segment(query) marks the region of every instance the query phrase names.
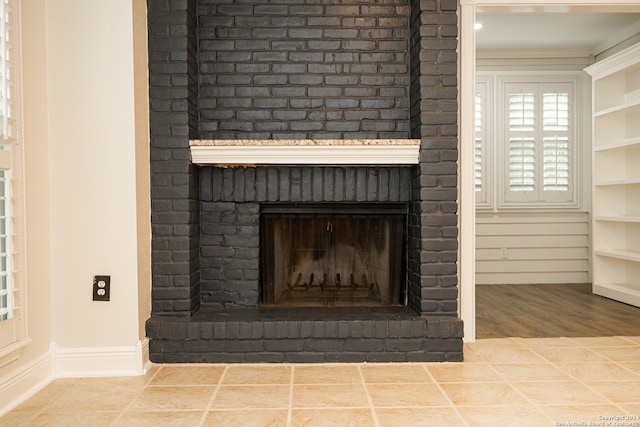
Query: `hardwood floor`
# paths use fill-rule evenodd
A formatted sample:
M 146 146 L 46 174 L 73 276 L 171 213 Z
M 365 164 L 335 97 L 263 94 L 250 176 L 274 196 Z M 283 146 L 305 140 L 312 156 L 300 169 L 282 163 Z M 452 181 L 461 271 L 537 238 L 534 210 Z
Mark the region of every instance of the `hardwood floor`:
M 640 308 L 591 294 L 591 284 L 539 284 L 535 285 L 476 285 L 476 338 L 487 338 L 521 337 L 526 338 L 549 337 L 636 336 L 640 336 Z

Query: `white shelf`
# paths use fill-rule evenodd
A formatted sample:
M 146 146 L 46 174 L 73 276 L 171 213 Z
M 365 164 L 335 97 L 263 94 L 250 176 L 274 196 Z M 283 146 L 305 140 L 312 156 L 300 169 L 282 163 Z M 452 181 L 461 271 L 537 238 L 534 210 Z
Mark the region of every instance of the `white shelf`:
M 618 222 L 625 223 L 640 223 L 640 216 L 625 216 L 597 215 L 592 218 L 596 221 Z
M 593 293 L 640 307 L 640 254 L 638 243 L 640 239 L 640 155 L 640 43 L 630 47 L 585 69 L 592 77 L 593 109 L 593 222 L 592 233 Z
M 640 102 L 640 89 L 636 89 L 630 91 L 625 94 L 625 103 L 630 104 L 632 104 Z
M 640 107 L 640 99 L 634 99 L 631 101 L 627 102 L 607 108 L 594 112 L 593 117 L 598 118 L 606 115 L 615 113 L 620 112 L 626 112 L 631 109 L 635 108 Z
M 639 289 L 634 288 L 632 285 L 626 284 L 602 283 L 594 283 L 592 287 L 592 291 L 594 294 L 602 296 L 632 305 L 640 307 L 640 284 L 639 282 L 634 285 Z
M 640 252 L 635 251 L 623 250 L 595 250 L 594 253 L 595 255 L 600 256 L 617 259 L 635 262 L 640 262 Z
M 600 152 L 604 151 L 637 146 L 640 146 L 640 137 L 633 138 L 629 138 L 617 143 L 613 143 L 596 146 L 594 148 L 594 152 Z
M 640 184 L 640 178 L 634 178 L 630 179 L 610 180 L 596 182 L 595 181 L 594 186 L 612 186 L 627 185 L 631 185 Z

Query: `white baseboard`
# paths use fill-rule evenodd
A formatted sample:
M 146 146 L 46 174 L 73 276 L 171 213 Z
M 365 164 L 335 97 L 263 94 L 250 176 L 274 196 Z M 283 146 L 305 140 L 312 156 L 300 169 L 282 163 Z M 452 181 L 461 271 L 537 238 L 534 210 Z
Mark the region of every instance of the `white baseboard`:
M 152 364 L 149 357 L 149 340 L 150 339 L 146 338 L 142 341 L 138 341 L 136 345 L 136 349 L 138 353 L 135 358 L 139 361 L 139 366 L 137 367 L 138 375 L 145 374 L 151 368 Z
M 31 362 L 0 378 L 0 417 L 30 398 L 56 378 L 64 378 L 122 376 L 130 376 L 141 375 L 148 371 L 151 365 L 149 358 L 149 340 L 145 339 L 130 347 L 78 348 L 58 349 L 55 344 L 51 344 L 50 351 Z
M 34 395 L 48 384 L 55 379 L 54 372 L 54 366 L 52 354 L 48 352 L 32 362 L 14 371 L 0 379 L 0 416 L 2 416 L 26 400 Z
M 98 348 L 94 347 L 68 348 L 58 348 L 55 344 L 51 344 L 55 365 L 55 378 L 62 378 L 128 376 L 141 375 L 145 373 L 149 366 L 148 339 L 138 341 L 135 346 L 106 347 Z

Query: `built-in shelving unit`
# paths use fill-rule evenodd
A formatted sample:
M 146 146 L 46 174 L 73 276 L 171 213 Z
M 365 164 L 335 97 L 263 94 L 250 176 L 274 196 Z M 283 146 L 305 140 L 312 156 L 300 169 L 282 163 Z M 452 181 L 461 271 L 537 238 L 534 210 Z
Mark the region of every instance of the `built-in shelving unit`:
M 585 69 L 592 77 L 593 104 L 593 293 L 640 307 L 640 43 Z

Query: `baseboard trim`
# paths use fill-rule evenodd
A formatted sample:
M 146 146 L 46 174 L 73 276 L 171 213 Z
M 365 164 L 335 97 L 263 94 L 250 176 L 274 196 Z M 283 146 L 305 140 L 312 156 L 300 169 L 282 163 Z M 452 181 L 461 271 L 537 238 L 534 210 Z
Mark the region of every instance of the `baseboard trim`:
M 129 376 L 141 375 L 145 373 L 149 366 L 149 360 L 148 339 L 138 342 L 133 346 L 105 347 L 100 348 L 92 347 L 66 348 L 61 349 L 52 343 L 52 351 L 55 362 L 55 378 L 62 378 Z
M 55 379 L 53 358 L 51 352 L 47 352 L 32 362 L 12 372 L 8 375 L 0 379 L 0 416 L 2 416 L 22 403 L 34 395 L 48 384 Z
M 149 354 L 149 339 L 145 338 L 144 340 L 140 341 L 136 344 L 136 348 L 137 354 L 136 358 L 139 362 L 139 366 L 137 367 L 138 375 L 144 374 L 149 371 L 152 365 Z

